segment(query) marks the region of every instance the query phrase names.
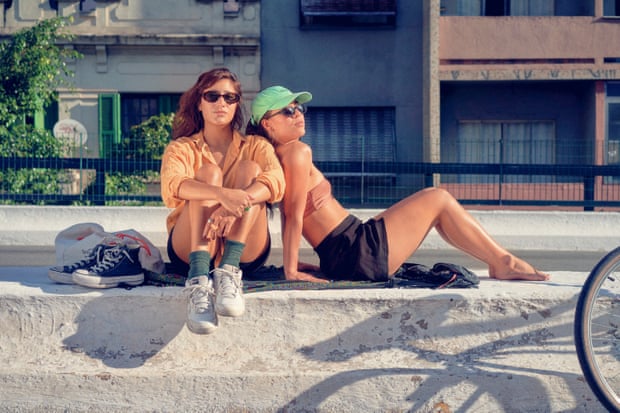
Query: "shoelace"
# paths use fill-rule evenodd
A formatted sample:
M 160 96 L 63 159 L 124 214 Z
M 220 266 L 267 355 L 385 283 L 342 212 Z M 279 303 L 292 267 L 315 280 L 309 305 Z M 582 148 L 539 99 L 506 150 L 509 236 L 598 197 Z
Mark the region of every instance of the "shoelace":
M 193 307 L 200 313 L 210 311 L 210 296 L 215 294 L 213 288 L 198 284 L 184 287 L 184 291 L 188 296 L 189 300 L 190 300 Z
M 70 265 L 64 267 L 67 272 L 71 272 L 77 269 L 81 268 L 95 260 L 99 262 L 101 258 L 101 252 L 106 246 L 99 244 L 92 249 L 83 251 L 84 257 L 83 259 Z
M 83 258 L 79 261 L 64 267 L 67 272 L 72 272 L 89 264 L 94 260 L 96 260 L 97 264 L 101 261 L 102 255 L 101 253 L 107 249 L 118 246 L 120 241 L 116 238 L 105 237 L 102 241 L 93 248 L 89 250 L 82 250 Z
M 228 274 L 222 274 L 218 280 L 218 292 L 221 296 L 231 298 L 237 295 L 240 288 L 239 281 L 234 277 Z
M 117 264 L 122 260 L 123 256 L 126 256 L 132 263 L 134 262 L 130 256 L 127 251 L 120 246 L 116 246 L 109 249 L 104 252 L 103 257 L 97 264 L 91 267 L 91 271 L 98 272 L 105 271 L 111 268 Z

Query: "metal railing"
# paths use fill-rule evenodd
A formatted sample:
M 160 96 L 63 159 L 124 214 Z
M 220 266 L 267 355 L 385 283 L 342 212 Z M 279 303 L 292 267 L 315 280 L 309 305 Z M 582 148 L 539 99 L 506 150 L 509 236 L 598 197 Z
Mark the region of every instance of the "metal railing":
M 577 208 L 587 210 L 604 207 L 620 208 L 620 165 L 561 165 L 392 162 L 317 162 L 317 166 L 330 178 L 337 198 L 347 207 L 385 207 L 424 187 L 437 186 L 447 188 L 462 204 L 511 207 Z M 106 176 L 115 173 L 126 175 L 138 174 L 150 171 L 157 175 L 161 165 L 160 161 L 154 161 L 84 158 L 28 158 L 0 157 L 1 171 L 25 169 L 68 170 L 78 171 L 75 178 L 84 181 L 72 191 L 58 191 L 51 193 L 32 191 L 11 192 L 0 188 L 0 203 L 42 203 L 100 205 L 115 203 L 161 203 L 158 184 L 155 180 L 152 190 L 139 193 L 121 193 L 109 189 L 110 183 L 106 184 Z M 84 178 L 84 171 L 89 171 L 89 178 Z

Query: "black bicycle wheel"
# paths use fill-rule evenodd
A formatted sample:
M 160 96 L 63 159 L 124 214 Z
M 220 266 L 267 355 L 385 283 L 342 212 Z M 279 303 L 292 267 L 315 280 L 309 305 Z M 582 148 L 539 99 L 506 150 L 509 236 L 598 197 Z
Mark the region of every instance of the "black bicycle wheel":
M 574 335 L 578 359 L 586 381 L 601 403 L 609 410 L 613 412 L 620 412 L 620 246 L 604 256 L 592 270 L 585 282 L 578 300 L 575 314 Z

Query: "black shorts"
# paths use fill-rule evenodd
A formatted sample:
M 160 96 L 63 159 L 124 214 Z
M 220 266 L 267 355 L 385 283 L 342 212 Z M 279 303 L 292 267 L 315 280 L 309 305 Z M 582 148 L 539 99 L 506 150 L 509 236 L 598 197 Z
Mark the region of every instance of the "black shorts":
M 319 257 L 321 272 L 333 280 L 363 280 L 382 281 L 389 279 L 388 268 L 388 255 L 387 234 L 383 219 L 370 219 L 364 223 L 357 217 L 350 215 L 315 248 Z
M 172 245 L 172 234 L 175 228 L 173 228 L 170 233 L 167 244 L 167 252 L 170 263 L 167 269 L 168 270 L 173 273 L 187 277 L 189 270 L 189 264 L 184 261 L 176 254 Z M 270 255 L 271 245 L 271 238 L 269 237 L 267 247 L 263 253 L 253 261 L 248 263 L 240 263 L 239 267 L 242 271 L 244 276 L 246 275 L 250 275 L 264 265 Z M 211 270 L 213 270 L 213 260 L 211 266 Z

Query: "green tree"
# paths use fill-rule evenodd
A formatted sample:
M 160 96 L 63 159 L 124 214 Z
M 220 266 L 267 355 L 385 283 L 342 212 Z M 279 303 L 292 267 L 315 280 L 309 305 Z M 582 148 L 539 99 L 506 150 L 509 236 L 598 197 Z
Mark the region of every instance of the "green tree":
M 170 142 L 172 133 L 172 125 L 174 117 L 174 113 L 166 114 L 162 113 L 151 117 L 140 124 L 132 126 L 130 136 L 124 139 L 123 144 L 123 149 L 127 158 L 146 160 L 161 160 L 166 145 Z
M 59 42 L 63 40 L 69 41 L 73 36 L 63 30 L 72 20 L 67 18 L 55 18 L 41 21 L 37 25 L 17 32 L 8 39 L 0 43 L 0 156 L 31 157 L 58 157 L 62 151 L 61 144 L 48 130 L 35 130 L 33 126 L 18 121 L 43 109 L 55 99 L 55 92 L 58 87 L 64 86 L 71 87 L 70 80 L 73 75 L 67 64 L 71 60 L 80 58 L 81 54 L 61 46 Z M 60 181 L 65 171 L 54 169 L 24 169 L 9 169 L 0 171 L 0 192 L 20 194 L 33 193 L 58 193 Z M 12 203 L 11 199 L 4 202 Z
M 41 110 L 54 99 L 56 89 L 61 86 L 70 86 L 70 78 L 75 75 L 69 68 L 67 63 L 71 60 L 80 58 L 81 54 L 73 50 L 62 47 L 58 42 L 64 40 L 70 40 L 73 36 L 63 29 L 71 22 L 70 18 L 58 17 L 41 21 L 32 27 L 18 31 L 8 40 L 0 43 L 0 125 L 9 128 L 19 119 Z

